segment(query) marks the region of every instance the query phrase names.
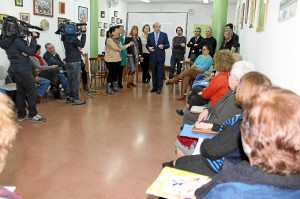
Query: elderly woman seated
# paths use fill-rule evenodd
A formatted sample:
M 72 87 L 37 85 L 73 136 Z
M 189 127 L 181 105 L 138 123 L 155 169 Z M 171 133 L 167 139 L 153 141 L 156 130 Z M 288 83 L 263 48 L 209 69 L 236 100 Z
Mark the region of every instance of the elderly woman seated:
M 183 85 L 182 86 L 182 93 L 180 97 L 177 99 L 184 99 L 184 95 L 186 95 L 187 89 L 191 80 L 195 79 L 195 78 L 198 74 L 202 73 L 210 68 L 210 67 L 213 63 L 213 60 L 211 56 L 210 55 L 211 47 L 206 45 L 204 45 L 202 49 L 202 55 L 199 55 L 195 61 L 191 68 L 184 70 L 180 75 L 173 78 L 167 81 L 167 84 L 172 84 L 176 83 L 180 80 L 182 80 Z
M 258 92 L 249 102 L 251 103 L 244 104 L 243 121 L 241 125 L 241 137 L 244 151 L 249 158 L 249 162 L 244 162 L 234 165 L 228 165 L 217 175 L 209 181 L 193 181 L 185 184 L 181 192 L 181 198 L 232 198 L 232 194 L 241 198 L 270 198 L 274 199 L 289 198 L 300 198 L 300 114 L 300 97 L 294 93 L 290 91 L 276 87 L 268 88 Z

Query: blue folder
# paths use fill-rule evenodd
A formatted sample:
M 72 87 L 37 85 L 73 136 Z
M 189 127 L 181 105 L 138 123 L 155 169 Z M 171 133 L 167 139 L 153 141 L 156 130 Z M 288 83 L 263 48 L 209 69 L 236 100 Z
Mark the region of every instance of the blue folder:
M 180 136 L 195 138 L 201 138 L 208 139 L 206 138 L 211 139 L 213 137 L 215 136 L 213 135 L 198 133 L 193 132 L 192 129 L 195 126 L 193 125 L 189 125 L 185 124 L 180 134 Z

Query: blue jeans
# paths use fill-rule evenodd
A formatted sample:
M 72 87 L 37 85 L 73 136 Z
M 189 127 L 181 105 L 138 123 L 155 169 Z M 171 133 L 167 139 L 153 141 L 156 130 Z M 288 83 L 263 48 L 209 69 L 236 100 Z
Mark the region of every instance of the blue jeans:
M 78 90 L 79 88 L 80 78 L 81 66 L 81 62 L 70 62 L 72 63 L 67 63 L 66 68 L 68 74 L 67 83 L 67 87 L 66 89 L 68 93 L 70 98 L 74 100 L 78 100 L 79 98 Z
M 174 53 L 173 55 L 172 53 L 171 60 L 171 65 L 170 70 L 169 79 L 172 79 L 174 76 L 175 68 L 176 70 L 178 75 L 179 74 L 181 73 L 182 61 L 184 60 L 184 56 L 185 55 L 181 54 Z
M 59 73 L 58 75 L 57 73 L 57 76 L 59 79 L 63 89 L 64 89 L 64 92 L 66 92 L 67 87 L 66 89 L 67 85 L 67 79 L 64 74 Z
M 50 85 L 50 81 L 48 79 L 41 77 L 40 76 L 40 80 L 36 83 L 38 84 L 37 90 L 38 96 L 43 96 L 48 89 Z
M 128 56 L 129 66 L 130 71 L 133 72 L 136 70 L 137 59 L 133 56 Z

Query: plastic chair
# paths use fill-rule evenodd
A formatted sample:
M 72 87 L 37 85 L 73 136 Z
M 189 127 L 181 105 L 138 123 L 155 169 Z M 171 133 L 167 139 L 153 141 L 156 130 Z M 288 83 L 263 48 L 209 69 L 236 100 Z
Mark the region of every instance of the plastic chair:
M 0 88 L 6 91 L 15 91 L 17 90 L 16 83 L 13 83 L 13 82 L 10 77 L 8 73 L 7 74 L 7 70 L 6 67 L 0 65 Z M 8 76 L 10 83 L 5 84 L 5 81 Z

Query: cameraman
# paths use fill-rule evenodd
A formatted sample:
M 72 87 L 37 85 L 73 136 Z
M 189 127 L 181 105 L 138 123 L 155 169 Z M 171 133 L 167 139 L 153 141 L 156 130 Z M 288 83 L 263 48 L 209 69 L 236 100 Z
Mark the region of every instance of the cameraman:
M 34 77 L 32 73 L 33 66 L 28 56 L 33 56 L 35 52 L 37 45 L 36 37 L 38 36 L 36 32 L 31 32 L 31 38 L 30 45 L 28 45 L 26 40 L 19 36 L 12 36 L 14 37 L 11 44 L 5 48 L 6 53 L 10 62 L 10 65 L 8 71 L 13 77 L 16 83 L 17 87 L 16 103 L 18 111 L 18 121 L 22 121 L 26 119 L 36 122 L 45 122 L 46 119 L 37 114 L 36 104 L 37 96 L 37 91 Z M 27 100 L 29 114 L 27 116 L 26 109 L 26 96 Z
M 76 35 L 69 35 L 71 36 L 64 35 L 63 34 L 62 39 L 66 53 L 66 69 L 68 74 L 67 83 L 67 88 L 69 95 L 66 99 L 66 103 L 72 103 L 72 105 L 81 105 L 86 103 L 86 101 L 84 100 L 79 99 L 79 95 L 78 91 L 80 79 L 81 65 L 81 55 L 80 51 L 78 47 L 83 48 L 84 48 L 86 40 L 86 26 L 82 26 L 82 32 L 81 39 L 79 40 Z M 86 24 L 86 20 L 84 17 L 81 22 Z

